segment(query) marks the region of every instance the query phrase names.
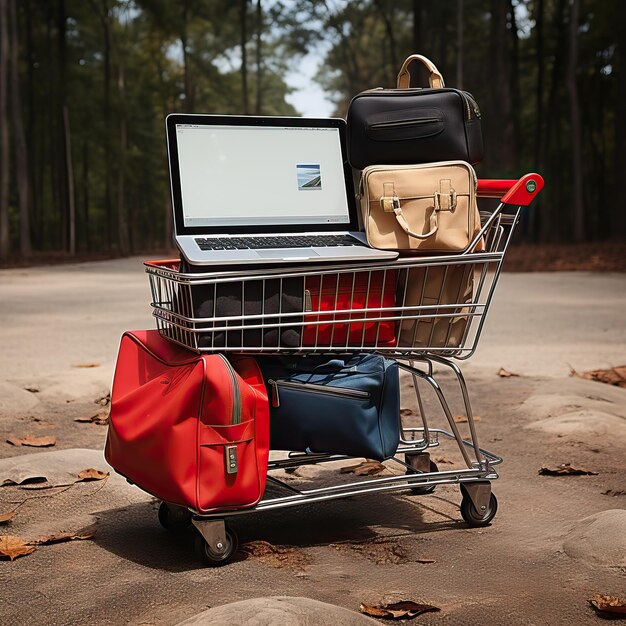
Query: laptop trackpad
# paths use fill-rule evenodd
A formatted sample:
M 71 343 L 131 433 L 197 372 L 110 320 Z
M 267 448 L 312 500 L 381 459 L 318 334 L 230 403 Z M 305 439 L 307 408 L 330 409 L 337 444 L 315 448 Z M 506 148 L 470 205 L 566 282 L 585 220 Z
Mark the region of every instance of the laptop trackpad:
M 304 258 L 319 257 L 320 255 L 311 249 L 304 248 L 298 249 L 287 248 L 289 249 L 260 249 L 254 250 L 258 255 L 265 258 Z

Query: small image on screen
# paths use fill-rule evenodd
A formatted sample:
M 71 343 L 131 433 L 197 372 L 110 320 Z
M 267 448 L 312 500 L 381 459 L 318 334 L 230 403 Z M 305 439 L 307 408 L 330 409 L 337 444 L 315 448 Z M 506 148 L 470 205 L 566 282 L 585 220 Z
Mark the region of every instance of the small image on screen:
M 297 181 L 299 190 L 321 190 L 322 188 L 321 173 L 320 164 L 297 164 L 296 168 L 297 170 Z

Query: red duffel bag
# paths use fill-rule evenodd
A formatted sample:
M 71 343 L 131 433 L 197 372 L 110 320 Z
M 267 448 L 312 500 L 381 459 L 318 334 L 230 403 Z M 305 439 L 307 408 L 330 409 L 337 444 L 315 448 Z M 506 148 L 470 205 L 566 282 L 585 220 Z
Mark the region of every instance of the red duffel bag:
M 112 389 L 110 422 L 105 451 L 106 460 L 122 475 L 159 499 L 204 513 L 224 508 L 240 508 L 253 506 L 260 500 L 265 489 L 269 443 L 269 410 L 267 394 L 260 371 L 253 357 L 240 355 L 228 359 L 222 354 L 199 355 L 166 340 L 155 329 L 125 332 L 121 340 Z

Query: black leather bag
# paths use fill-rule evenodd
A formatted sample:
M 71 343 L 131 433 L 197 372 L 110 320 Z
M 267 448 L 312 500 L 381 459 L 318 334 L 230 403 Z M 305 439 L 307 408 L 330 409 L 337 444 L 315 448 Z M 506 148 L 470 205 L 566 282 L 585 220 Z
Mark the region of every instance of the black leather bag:
M 208 332 L 198 334 L 198 346 L 205 348 L 222 348 L 299 347 L 301 343 L 302 317 L 292 316 L 281 318 L 281 314 L 304 312 L 304 277 L 291 277 L 274 279 L 216 282 L 205 284 L 192 285 L 190 289 L 191 301 L 188 305 L 193 318 L 237 317 L 235 320 L 197 323 L 196 328 L 206 328 Z M 192 265 L 181 259 L 181 273 L 202 273 L 207 271 L 206 267 Z M 212 331 L 216 327 L 241 326 L 265 324 L 266 328 L 257 328 L 246 330 Z M 295 322 L 295 326 L 288 326 L 289 321 Z M 214 266 L 210 271 L 217 271 Z M 177 305 L 181 312 L 183 307 Z
M 406 59 L 398 75 L 396 89 L 373 89 L 362 92 L 353 98 L 349 106 L 347 115 L 348 137 L 348 158 L 353 168 L 362 169 L 373 164 L 412 164 L 456 160 L 460 160 L 475 164 L 483 158 L 483 144 L 479 108 L 470 93 L 452 88 L 445 88 L 443 78 L 433 63 L 423 56 L 415 54 Z M 411 78 L 407 68 L 414 61 L 421 61 L 428 68 L 430 88 L 410 88 Z

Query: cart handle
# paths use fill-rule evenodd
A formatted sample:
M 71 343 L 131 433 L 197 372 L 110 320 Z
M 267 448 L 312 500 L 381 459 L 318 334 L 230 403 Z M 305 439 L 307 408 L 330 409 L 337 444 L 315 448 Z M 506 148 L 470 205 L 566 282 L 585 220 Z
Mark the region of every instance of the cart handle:
M 528 206 L 544 187 L 544 180 L 542 176 L 536 173 L 529 173 L 516 180 L 488 179 L 478 179 L 477 195 L 481 197 L 501 198 L 502 204 L 509 204 L 521 206 Z

